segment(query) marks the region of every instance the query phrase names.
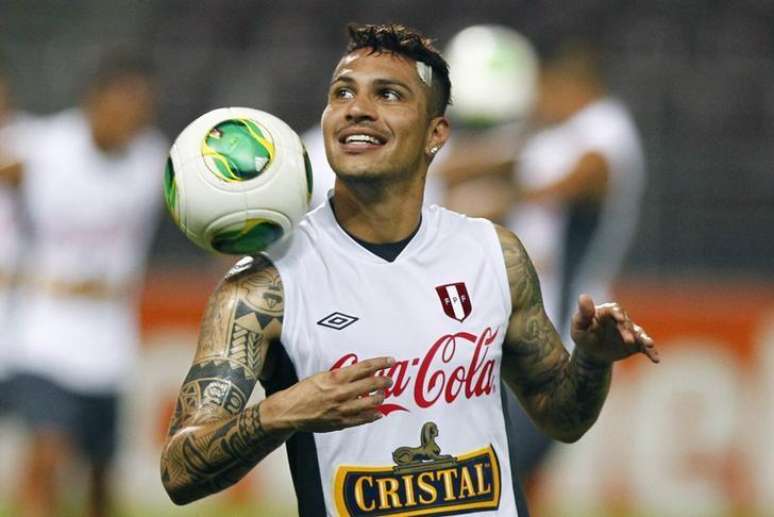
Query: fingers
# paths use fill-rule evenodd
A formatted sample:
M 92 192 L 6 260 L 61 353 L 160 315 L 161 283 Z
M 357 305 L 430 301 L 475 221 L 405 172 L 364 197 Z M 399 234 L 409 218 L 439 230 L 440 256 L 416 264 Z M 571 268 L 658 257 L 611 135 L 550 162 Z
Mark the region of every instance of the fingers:
M 340 405 L 339 410 L 342 415 L 347 416 L 356 416 L 360 413 L 378 411 L 378 407 L 385 401 L 385 394 L 383 390 L 379 390 L 369 395 L 364 396 L 351 400 Z
M 379 390 L 370 394 L 359 397 L 341 404 L 338 409 L 340 421 L 339 428 L 351 427 L 370 423 L 385 417 L 379 410 L 379 406 L 385 401 L 385 394 L 383 390 Z
M 654 363 L 660 363 L 660 357 L 653 340 L 639 325 L 634 324 L 633 326 L 636 334 L 637 334 L 637 340 L 640 347 L 640 351 L 644 354 Z
M 621 307 L 616 304 L 610 304 L 606 309 L 615 321 L 622 340 L 631 354 L 640 352 L 646 355 L 652 362 L 656 363 L 660 362 L 660 358 L 652 338 L 638 325 L 634 323 L 626 312 Z
M 613 324 L 622 341 L 631 348 L 635 346 L 637 341 L 637 335 L 634 329 L 634 325 L 629 316 L 617 303 L 612 302 L 602 304 L 596 307 L 596 317 L 604 327 Z
M 578 311 L 574 317 L 574 324 L 577 329 L 588 334 L 598 335 L 601 344 L 608 343 L 607 348 L 612 344 L 624 345 L 617 353 L 608 348 L 612 360 L 617 360 L 636 353 L 642 353 L 655 363 L 660 362 L 660 357 L 653 340 L 640 326 L 633 322 L 625 310 L 618 303 L 606 303 L 593 307 L 591 297 L 582 294 L 578 302 Z
M 362 397 L 377 391 L 382 391 L 392 386 L 393 382 L 391 378 L 381 375 L 374 375 L 369 377 L 345 384 L 341 388 L 341 390 L 335 399 L 339 402 L 344 402 L 357 397 Z
M 592 297 L 586 294 L 579 295 L 578 304 L 578 310 L 573 317 L 573 326 L 579 330 L 587 330 L 592 324 L 596 313 L 596 309 Z
M 382 413 L 377 410 L 372 411 L 367 411 L 345 419 L 341 421 L 340 429 L 362 425 L 374 422 L 384 417 Z
M 361 361 L 353 365 L 338 369 L 331 372 L 338 381 L 345 382 L 350 382 L 355 381 L 373 376 L 377 372 L 388 368 L 395 364 L 394 358 L 388 357 L 378 357 Z

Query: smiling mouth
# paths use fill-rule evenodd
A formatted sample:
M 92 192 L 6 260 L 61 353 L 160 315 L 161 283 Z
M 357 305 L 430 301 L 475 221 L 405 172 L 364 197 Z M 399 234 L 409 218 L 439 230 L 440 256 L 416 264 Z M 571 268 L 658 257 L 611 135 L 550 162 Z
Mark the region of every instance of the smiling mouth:
M 347 144 L 361 144 L 384 145 L 384 140 L 371 135 L 363 134 L 354 134 L 346 136 L 342 139 L 342 143 Z
M 359 131 L 354 128 L 343 133 L 338 140 L 345 152 L 356 154 L 379 149 L 386 144 L 387 139 L 384 137 L 371 131 Z

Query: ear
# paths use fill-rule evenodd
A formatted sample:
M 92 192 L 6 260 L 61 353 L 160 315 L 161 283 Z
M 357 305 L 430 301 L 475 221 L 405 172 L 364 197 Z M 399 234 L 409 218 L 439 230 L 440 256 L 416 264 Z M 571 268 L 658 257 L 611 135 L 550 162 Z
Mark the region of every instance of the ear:
M 450 125 L 446 116 L 439 116 L 431 119 L 426 137 L 425 154 L 430 162 L 433 158 L 449 138 L 450 130 Z

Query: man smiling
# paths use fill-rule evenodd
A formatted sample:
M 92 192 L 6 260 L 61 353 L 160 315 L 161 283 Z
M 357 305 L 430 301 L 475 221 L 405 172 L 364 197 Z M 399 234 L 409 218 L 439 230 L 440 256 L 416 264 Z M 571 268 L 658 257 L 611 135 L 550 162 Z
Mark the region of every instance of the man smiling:
M 184 383 L 162 458 L 162 481 L 175 503 L 186 503 L 232 485 L 277 446 L 286 442 L 301 515 L 527 515 L 514 494 L 508 441 L 498 387 L 500 375 L 515 391 L 531 416 L 554 438 L 577 441 L 596 420 L 608 391 L 612 362 L 640 352 L 658 360 L 652 341 L 615 303 L 596 306 L 589 297 L 581 297 L 572 332 L 577 347 L 570 357 L 544 312 L 534 268 L 516 236 L 484 219 L 471 219 L 437 207 L 421 208 L 427 167 L 448 136 L 449 126 L 444 114 L 450 95 L 447 65 L 425 37 L 399 26 L 350 26 L 350 45 L 335 69 L 322 122 L 327 156 L 337 176 L 332 198 L 305 218 L 289 247 L 240 261 L 216 290 L 205 313 L 195 361 Z M 256 405 L 245 405 L 258 379 L 267 387 L 267 398 Z

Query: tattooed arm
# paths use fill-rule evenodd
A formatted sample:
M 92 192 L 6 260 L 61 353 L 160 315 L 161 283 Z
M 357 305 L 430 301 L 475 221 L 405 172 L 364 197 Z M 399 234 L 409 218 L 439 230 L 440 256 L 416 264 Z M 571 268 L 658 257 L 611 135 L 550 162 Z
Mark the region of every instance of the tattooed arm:
M 626 313 L 616 304 L 605 304 L 595 307 L 590 297 L 583 295 L 579 301 L 579 312 L 573 317 L 572 336 L 577 346 L 571 357 L 566 350 L 557 332 L 544 311 L 538 278 L 532 263 L 520 241 L 508 230 L 496 227 L 502 248 L 511 292 L 512 310 L 504 345 L 502 376 L 519 397 L 526 410 L 540 427 L 555 439 L 567 442 L 576 441 L 590 428 L 599 415 L 610 386 L 612 362 L 642 351 L 657 363 L 659 358 L 652 341 L 642 329 L 631 321 Z
M 279 346 L 284 310 L 284 293 L 278 271 L 268 260 L 260 256 L 248 261 L 240 262 L 227 276 L 211 297 L 202 324 L 198 345 L 193 364 L 182 386 L 161 459 L 162 483 L 175 504 L 185 504 L 233 485 L 267 455 L 283 443 L 297 431 L 324 432 L 367 423 L 382 417 L 376 409 L 384 399 L 384 389 L 392 384 L 390 378 L 373 376 L 376 371 L 392 366 L 392 359 L 377 358 L 331 372 L 321 372 L 271 396 L 253 406 L 245 407 L 256 382 L 262 375 L 269 346 Z
M 275 268 L 265 258 L 259 257 L 250 262 L 236 266 L 212 295 L 203 318 L 198 345 L 193 364 L 182 386 L 162 457 L 162 482 L 175 503 L 183 504 L 230 486 L 246 474 L 254 465 L 288 438 L 289 432 L 267 432 L 261 421 L 261 404 L 244 408 L 262 371 L 269 344 L 280 336 L 283 311 L 283 295 L 281 281 Z

